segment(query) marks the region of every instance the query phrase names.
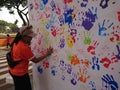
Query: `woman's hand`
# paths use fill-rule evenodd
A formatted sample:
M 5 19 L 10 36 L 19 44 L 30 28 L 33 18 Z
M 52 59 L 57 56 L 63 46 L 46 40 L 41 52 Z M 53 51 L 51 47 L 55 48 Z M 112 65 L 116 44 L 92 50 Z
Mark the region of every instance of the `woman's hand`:
M 49 47 L 51 48 L 48 48 L 46 54 L 37 58 L 35 57 L 30 60 L 34 62 L 35 63 L 36 63 L 42 60 L 47 57 L 53 53 L 53 48 Z

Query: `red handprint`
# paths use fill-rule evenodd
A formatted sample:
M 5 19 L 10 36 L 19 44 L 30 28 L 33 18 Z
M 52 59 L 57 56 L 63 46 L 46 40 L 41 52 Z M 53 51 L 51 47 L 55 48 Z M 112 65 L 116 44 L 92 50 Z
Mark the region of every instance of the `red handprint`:
M 87 51 L 93 55 L 97 54 L 95 52 L 96 47 L 100 44 L 96 41 L 93 41 L 93 44 L 95 45 L 90 45 L 87 49 Z

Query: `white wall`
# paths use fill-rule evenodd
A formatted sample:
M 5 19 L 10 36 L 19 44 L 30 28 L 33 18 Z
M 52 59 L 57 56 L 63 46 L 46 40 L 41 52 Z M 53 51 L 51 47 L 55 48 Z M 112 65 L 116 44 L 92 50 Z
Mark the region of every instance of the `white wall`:
M 37 57 L 45 53 L 47 47 L 51 46 L 54 48 L 54 52 L 51 56 L 40 62 L 36 64 L 33 64 L 34 90 L 120 90 L 120 52 L 120 15 L 117 13 L 120 12 L 120 0 L 29 0 L 29 10 L 30 22 L 34 27 L 34 31 L 38 34 L 32 41 L 32 48 L 33 52 Z

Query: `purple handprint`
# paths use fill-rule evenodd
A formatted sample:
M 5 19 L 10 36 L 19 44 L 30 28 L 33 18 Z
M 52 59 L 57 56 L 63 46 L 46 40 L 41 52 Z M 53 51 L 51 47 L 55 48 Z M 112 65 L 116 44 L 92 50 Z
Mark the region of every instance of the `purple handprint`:
M 67 73 L 70 74 L 72 73 L 72 68 L 71 64 L 68 64 L 67 67 Z
M 81 7 L 86 7 L 88 2 L 88 0 L 83 0 L 82 4 L 81 2 Z
M 116 46 L 118 53 L 116 56 L 116 58 L 120 60 L 120 49 L 118 45 L 116 45 Z
M 106 75 L 103 75 L 102 80 L 106 83 L 106 89 L 109 88 L 108 86 L 110 86 L 111 87 L 111 90 L 118 90 L 119 87 L 118 87 L 118 83 L 115 81 L 112 75 L 108 75 L 107 73 Z M 107 86 L 107 85 L 109 85 Z
M 63 38 L 61 38 L 59 43 L 60 43 L 59 47 L 62 48 L 64 48 L 65 44 L 65 39 Z
M 82 26 L 86 29 L 84 30 L 88 30 L 88 31 L 92 28 L 94 24 L 96 19 L 97 19 L 97 8 L 92 7 L 91 9 L 87 9 L 89 10 L 85 12 L 85 17 L 81 18 L 83 19 Z M 83 12 L 83 14 L 84 14 L 84 13 Z
M 108 1 L 110 0 L 101 0 L 100 5 L 103 9 L 107 7 L 108 7 Z
M 77 83 L 77 75 L 74 73 L 72 73 L 72 77 L 71 82 L 72 85 L 76 85 Z

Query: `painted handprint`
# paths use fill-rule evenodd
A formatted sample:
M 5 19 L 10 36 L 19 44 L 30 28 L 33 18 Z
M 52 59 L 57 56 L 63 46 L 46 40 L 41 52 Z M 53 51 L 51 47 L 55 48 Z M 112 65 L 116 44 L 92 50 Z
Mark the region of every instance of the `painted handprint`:
M 45 6 L 48 2 L 48 0 L 41 0 Z
M 72 14 L 74 10 L 72 9 L 68 9 L 68 10 L 64 12 L 64 18 L 66 23 L 71 24 L 72 24 L 73 21 Z
M 45 7 L 44 2 L 43 4 L 42 0 L 39 1 L 39 4 L 40 8 L 39 6 L 40 10 L 43 10 Z
M 91 7 L 93 8 L 89 8 L 88 11 L 85 12 L 85 16 L 83 16 L 82 20 L 83 18 L 82 25 L 85 29 L 85 30 L 89 30 L 88 31 L 92 28 L 94 24 L 96 19 L 97 19 L 97 8 Z M 84 15 L 84 14 L 83 13 L 83 15 Z
M 40 74 L 44 73 L 43 72 L 43 68 L 40 66 L 38 66 L 37 69 Z
M 52 12 L 53 10 L 56 14 L 60 15 L 61 13 L 61 9 L 59 5 L 60 4 L 55 3 L 55 1 L 51 0 L 50 4 L 52 9 Z
M 44 69 L 50 68 L 49 67 L 50 65 L 48 61 L 46 60 L 47 61 L 43 61 L 43 65 Z
M 79 58 L 75 55 L 74 54 L 71 58 L 71 63 L 72 65 L 76 65 L 80 64 L 80 62 Z
M 52 10 L 53 12 L 56 8 L 56 5 L 54 1 L 52 0 L 50 3 Z
M 67 43 L 68 47 L 72 48 L 73 47 L 75 42 L 74 38 L 73 38 L 69 35 L 67 35 L 66 38 Z
M 79 76 L 78 80 L 84 83 L 88 82 L 87 81 L 88 78 L 89 80 L 90 76 L 88 74 L 87 69 L 83 67 L 84 68 L 80 68 L 78 74 L 78 78 Z
M 81 7 L 86 7 L 88 3 L 88 0 L 81 0 L 84 2 L 81 3 Z
M 35 0 L 34 1 L 35 7 L 34 7 L 36 11 L 39 7 L 39 5 L 37 1 Z
M 88 83 L 91 85 L 92 89 L 90 90 L 96 90 L 95 82 L 91 81 Z
M 71 64 L 67 64 L 66 67 L 67 65 L 67 73 L 70 74 L 72 73 L 72 68 Z
M 65 4 L 73 2 L 73 0 L 64 0 L 64 2 Z
M 120 40 L 120 30 L 119 32 L 120 28 L 119 26 L 113 26 L 113 32 L 110 34 L 112 35 L 110 39 L 111 42 L 118 42 L 119 44 Z
M 117 59 L 120 60 L 120 48 L 117 44 L 116 46 L 118 53 L 116 56 Z
M 49 18 L 51 14 L 50 13 L 50 7 L 46 7 L 44 11 L 45 17 L 48 19 Z
M 87 31 L 85 32 L 84 33 L 84 44 L 86 45 L 90 45 L 91 41 L 90 34 L 91 33 Z
M 109 56 L 102 58 L 100 62 L 102 63 L 105 68 L 109 68 L 111 64 L 116 63 L 118 63 L 118 59 L 114 53 L 111 54 L 113 55 L 109 54 L 107 55 Z M 113 67 L 112 69 L 114 69 Z
M 107 33 L 105 31 L 107 31 L 113 25 L 113 23 L 110 23 L 110 21 L 109 20 L 107 20 L 107 24 L 106 25 L 108 25 L 108 26 L 105 26 L 106 20 L 103 20 L 103 22 L 101 26 L 100 23 L 98 23 L 98 27 L 100 28 L 98 29 L 98 34 L 99 36 L 107 36 Z M 108 24 L 109 24 L 109 25 Z M 104 32 L 104 33 L 103 33 Z
M 114 53 L 112 53 L 111 58 L 111 62 L 114 63 L 118 63 L 118 59 Z
M 62 73 L 66 73 L 65 72 L 67 68 L 66 64 L 65 64 L 64 60 L 60 60 L 60 65 L 59 63 L 60 71 L 61 69 Z
M 90 54 L 95 55 L 96 54 L 95 50 L 99 44 L 97 41 L 93 41 L 92 45 L 93 43 L 93 45 L 88 46 L 87 50 Z
M 33 4 L 32 3 L 29 5 L 30 11 L 33 10 Z
M 120 23 L 120 11 L 117 12 L 118 16 L 118 20 Z
M 66 78 L 65 74 L 67 69 L 67 65 L 65 64 L 64 60 L 60 60 L 60 62 L 59 67 L 62 73 L 61 79 L 63 80 L 67 79 Z
M 51 14 L 49 21 L 49 24 L 54 24 L 55 22 L 56 15 L 55 14 Z
M 64 20 L 63 15 L 60 15 L 58 18 L 60 23 L 60 27 L 61 26 L 65 23 Z
M 77 35 L 77 30 L 75 29 L 70 29 L 70 34 L 73 38 L 74 37 Z
M 103 9 L 108 7 L 108 1 L 110 0 L 101 0 L 100 5 Z
M 105 76 L 104 74 L 102 78 L 101 78 L 104 83 L 105 81 L 105 88 L 108 90 L 109 90 L 109 87 L 112 88 L 110 90 L 118 90 L 119 87 L 117 82 L 115 81 L 113 76 L 111 75 L 106 74 Z
M 95 56 L 93 57 L 92 58 L 92 63 L 91 61 L 92 67 L 92 68 L 94 71 L 96 67 L 98 71 L 99 69 L 100 71 L 99 59 Z
M 52 66 L 51 69 L 51 74 L 54 76 L 56 76 L 57 71 L 56 70 L 56 66 Z
M 72 85 L 76 85 L 77 83 L 77 74 L 73 73 L 72 74 L 71 83 Z
M 107 68 L 110 66 L 111 62 L 111 60 L 109 58 L 105 57 L 104 58 L 103 57 L 101 61 L 100 61 L 106 69 Z
M 61 38 L 59 43 L 60 45 L 59 46 L 60 48 L 64 48 L 65 44 L 65 39 L 63 38 L 65 37 Z

